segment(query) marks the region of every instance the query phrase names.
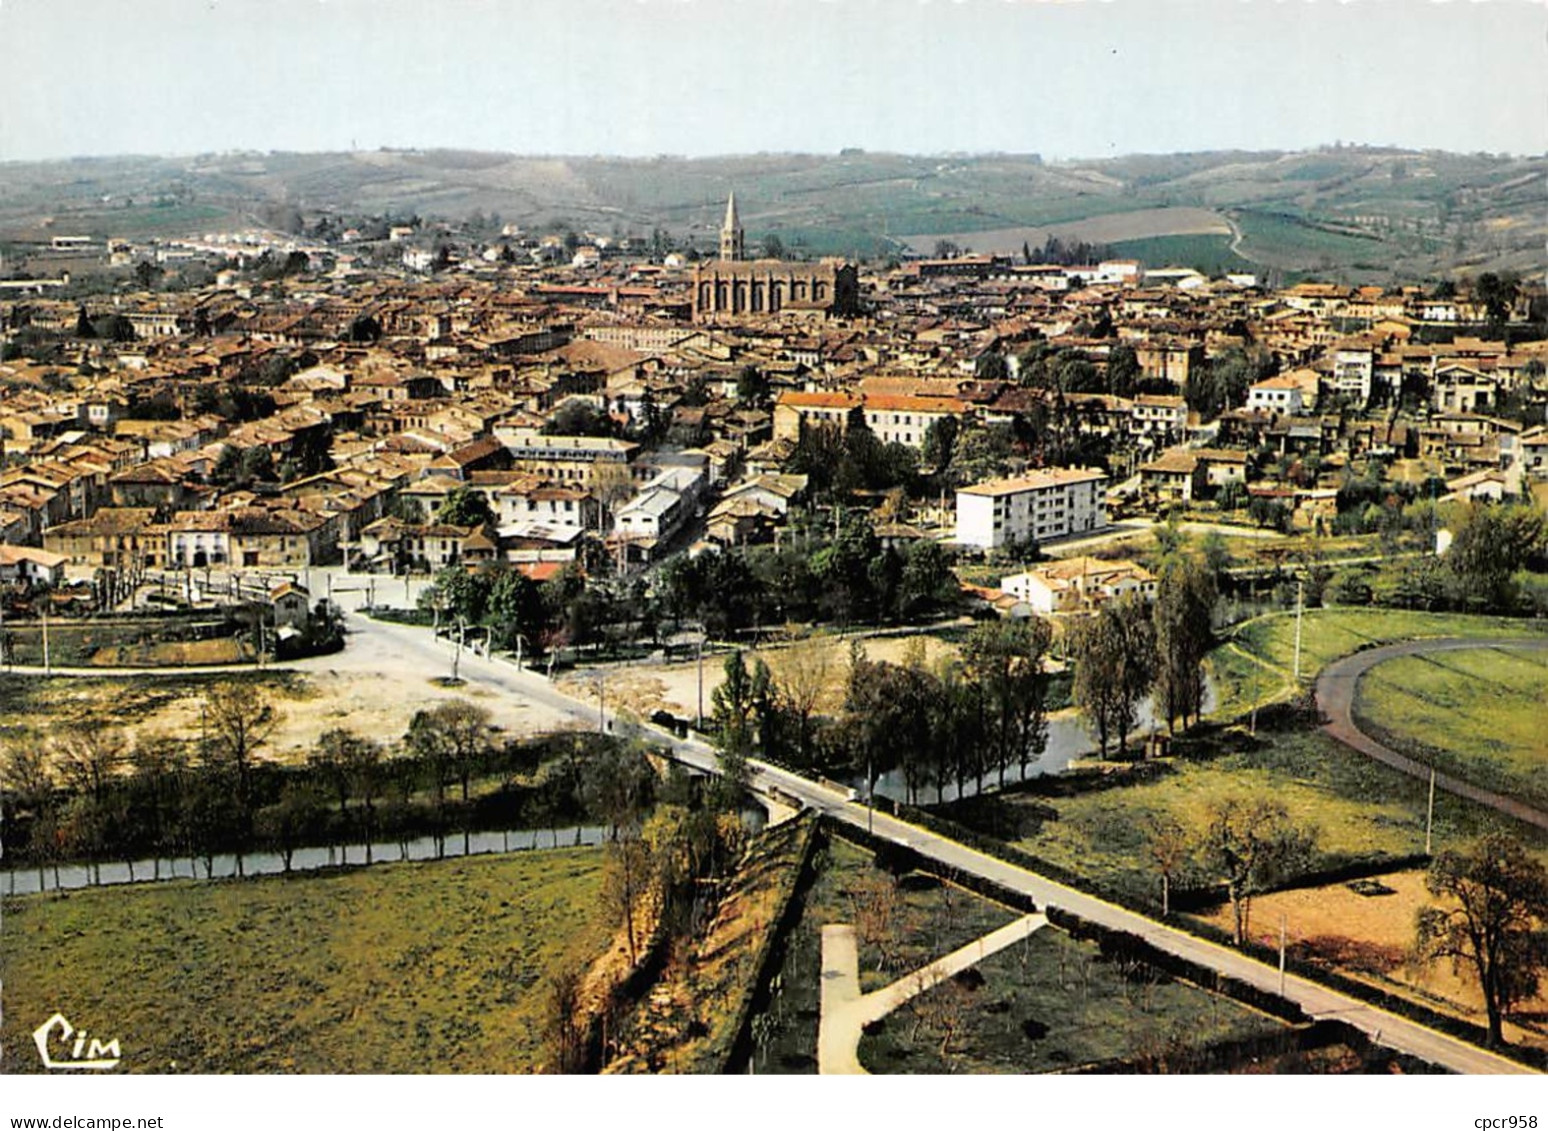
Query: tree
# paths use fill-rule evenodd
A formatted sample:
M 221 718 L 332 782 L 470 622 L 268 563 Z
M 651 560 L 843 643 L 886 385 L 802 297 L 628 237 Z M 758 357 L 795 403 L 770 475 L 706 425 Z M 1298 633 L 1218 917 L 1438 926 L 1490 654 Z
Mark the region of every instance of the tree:
M 785 255 L 785 247 L 782 240 L 777 234 L 771 233 L 764 238 L 763 247 L 765 257 L 772 259 L 782 259 Z
M 437 509 L 436 521 L 462 527 L 480 527 L 492 521 L 494 517 L 487 498 L 483 493 L 463 484 L 455 488 L 447 494 Z
M 1251 898 L 1288 873 L 1308 857 L 1315 839 L 1314 833 L 1294 827 L 1283 804 L 1271 800 L 1233 798 L 1218 800 L 1209 806 L 1207 822 L 1199 848 L 1203 863 L 1225 884 L 1234 916 L 1234 941 L 1239 948 L 1249 937 Z
M 954 454 L 960 426 L 958 418 L 953 415 L 937 416 L 926 429 L 922 446 L 922 462 L 938 473 L 945 472 L 950 465 Z
M 617 432 L 614 423 L 600 408 L 583 399 L 572 398 L 568 400 L 551 415 L 543 430 L 547 435 L 609 437 Z
M 1113 395 L 1124 397 L 1129 397 L 1133 395 L 1143 375 L 1135 349 L 1129 345 L 1118 345 L 1111 350 L 1108 357 L 1106 377 L 1107 391 Z
M 917 541 L 907 549 L 898 583 L 896 603 L 898 619 L 907 620 L 945 605 L 957 596 L 957 582 L 949 564 L 946 553 L 935 539 L 925 538 Z
M 831 651 L 826 642 L 818 639 L 808 639 L 789 648 L 783 654 L 777 683 L 780 696 L 795 723 L 797 761 L 802 767 L 812 765 L 813 745 L 813 720 L 831 682 Z
M 1156 710 L 1164 714 L 1171 731 L 1179 717 L 1186 727 L 1190 715 L 1197 722 L 1202 712 L 1204 693 L 1203 662 L 1213 642 L 1212 614 L 1217 597 L 1213 578 L 1202 560 L 1176 551 L 1163 558 L 1158 574 L 1157 593 L 1153 615 L 1156 660 L 1153 685 Z
M 1485 1003 L 1490 1045 L 1503 1045 L 1502 1020 L 1517 1003 L 1535 998 L 1543 968 L 1548 965 L 1548 869 L 1527 854 L 1518 841 L 1496 832 L 1485 837 L 1467 854 L 1445 851 L 1433 863 L 1425 885 L 1431 894 L 1447 903 L 1422 909 L 1417 919 L 1416 950 L 1422 961 L 1450 958 L 1455 971 L 1466 965 L 1476 973 Z
M 1010 377 L 1010 366 L 1004 355 L 992 350 L 979 355 L 975 362 L 975 376 L 978 380 L 991 383 L 1008 381 Z
M 962 645 L 963 670 L 981 694 L 984 723 L 983 730 L 991 756 L 988 763 L 997 769 L 1002 788 L 1008 766 L 1018 764 L 1023 778 L 1027 764 L 1042 753 L 1048 736 L 1045 708 L 1047 676 L 1042 665 L 1052 637 L 1049 622 L 1033 617 L 1025 621 L 997 621 L 977 626 Z
M 602 529 L 606 531 L 613 522 L 616 507 L 634 495 L 634 484 L 627 467 L 619 463 L 602 463 L 592 467 L 591 492 L 598 501 L 603 513 Z
M 1147 608 L 1131 596 L 1103 607 L 1097 614 L 1075 625 L 1071 650 L 1076 662 L 1072 694 L 1088 725 L 1096 732 L 1101 753 L 1105 758 L 1110 739 L 1115 737 L 1121 754 L 1126 752 L 1127 735 L 1136 721 L 1139 705 L 1154 679 L 1155 645 Z
M 52 840 L 55 822 L 56 784 L 43 744 L 32 734 L 22 733 L 10 739 L 0 751 L 0 796 L 13 800 L 21 810 L 31 814 L 32 820 L 29 826 L 28 850 L 38 870 L 39 889 L 44 887 L 44 863 L 52 854 Z
M 444 854 L 444 823 L 447 788 L 454 779 L 460 781 L 462 801 L 467 802 L 469 784 L 475 761 L 488 752 L 490 715 L 487 708 L 462 699 L 450 699 L 431 708 L 417 711 L 411 720 L 405 740 L 408 749 L 431 769 L 437 815 L 436 837 L 438 854 Z
M 1486 271 L 1478 277 L 1474 290 L 1475 298 L 1484 304 L 1487 325 L 1493 332 L 1502 332 L 1509 319 L 1519 293 L 1519 286 L 1514 274 L 1508 273 L 1501 275 Z
M 1464 506 L 1450 546 L 1445 555 L 1447 563 L 1463 584 L 1463 590 L 1470 598 L 1495 609 L 1506 611 L 1513 605 L 1516 591 L 1512 575 L 1526 565 L 1529 558 L 1541 548 L 1548 533 L 1548 525 L 1541 510 L 1530 505 L 1508 506 L 1472 501 Z
M 324 806 L 315 789 L 308 785 L 289 781 L 282 789 L 277 803 L 258 812 L 255 823 L 255 832 L 281 856 L 283 870 L 287 875 L 291 871 L 294 853 L 315 829 Z
M 767 407 L 770 391 L 770 385 L 767 377 L 755 365 L 745 365 L 738 371 L 736 383 L 736 395 L 739 402 L 754 407 Z
M 724 680 L 712 693 L 712 712 L 717 732 L 716 743 L 719 749 L 720 781 L 727 801 L 739 802 L 749 778 L 748 760 L 753 748 L 753 719 L 756 690 L 752 674 L 747 669 L 742 653 L 739 649 L 726 659 L 724 666 Z
M 553 1071 L 563 1075 L 583 1072 L 586 1064 L 587 1029 L 581 998 L 584 981 L 582 968 L 573 961 L 567 961 L 549 973 L 544 986 L 542 1028 Z
M 1153 813 L 1147 821 L 1145 852 L 1160 876 L 1162 884 L 1162 918 L 1169 916 L 1171 889 L 1179 873 L 1191 858 L 1193 846 L 1188 831 L 1176 820 L 1166 813 Z
M 611 918 L 624 924 L 631 964 L 636 960 L 638 940 L 636 914 L 640 898 L 647 890 L 651 859 L 643 841 L 642 822 L 652 800 L 653 775 L 640 747 L 608 744 L 591 757 L 584 769 L 583 790 L 588 808 L 607 824 L 611 833 L 605 851 L 602 898 Z
M 205 695 L 202 714 L 205 737 L 204 761 L 209 765 L 233 775 L 236 782 L 236 799 L 239 817 L 245 825 L 250 820 L 252 796 L 251 781 L 257 753 L 269 742 L 283 718 L 260 689 L 229 683 L 214 685 Z
M 402 522 L 414 525 L 423 524 L 426 516 L 423 502 L 419 499 L 412 496 L 397 495 L 387 504 L 386 511 L 387 516 L 395 518 Z
M 75 728 L 54 735 L 51 743 L 56 763 L 66 783 L 75 794 L 75 824 L 78 842 L 91 856 L 96 880 L 100 884 L 100 855 L 104 846 L 104 836 L 109 820 L 109 789 L 127 757 L 127 744 L 122 730 L 111 727 Z

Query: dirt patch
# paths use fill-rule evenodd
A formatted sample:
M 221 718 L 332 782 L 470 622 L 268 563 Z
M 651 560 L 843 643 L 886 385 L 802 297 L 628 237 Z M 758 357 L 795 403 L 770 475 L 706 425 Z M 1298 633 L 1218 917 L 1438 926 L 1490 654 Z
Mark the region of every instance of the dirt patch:
M 947 240 L 982 254 L 994 253 L 1019 255 L 1024 243 L 1038 249 L 1052 236 L 1067 242 L 1073 239 L 1099 243 L 1113 243 L 1131 240 L 1176 235 L 1231 234 L 1230 224 L 1221 215 L 1209 209 L 1178 207 L 1146 209 L 1102 215 L 1059 224 L 912 236 L 907 238 L 908 244 L 925 255 L 932 254 L 937 241 Z
M 604 699 L 609 713 L 618 708 L 644 717 L 663 709 L 683 717 L 694 718 L 699 705 L 700 669 L 696 661 L 604 666 Z M 759 658 L 767 663 L 777 682 L 810 677 L 821 687 L 815 709 L 820 713 L 835 713 L 841 708 L 849 673 L 849 638 L 819 637 L 793 644 L 745 650 L 742 657 L 750 670 Z M 922 649 L 925 663 L 932 666 L 959 653 L 956 645 L 928 635 L 874 637 L 862 641 L 868 659 L 902 664 L 911 653 Z M 713 712 L 713 691 L 723 683 L 726 654 L 705 655 L 702 668 L 703 713 L 708 718 Z M 562 677 L 555 682 L 561 690 L 581 700 L 597 700 L 596 680 L 587 673 Z
M 317 667 L 310 670 L 239 677 L 255 694 L 266 696 L 282 718 L 262 757 L 285 765 L 303 762 L 323 732 L 342 726 L 392 746 L 403 737 L 415 712 L 451 698 L 464 698 L 489 708 L 495 727 L 515 738 L 578 728 L 574 720 L 529 701 L 499 696 L 473 683 L 450 687 L 437 686 L 430 676 L 383 670 L 373 672 Z M 206 689 L 220 677 L 148 676 L 144 677 L 56 680 L 32 694 L 27 705 L 30 724 L 44 730 L 111 723 L 122 728 L 132 741 L 142 735 L 167 734 L 197 741 L 201 725 L 200 709 Z
M 1428 1007 L 1480 1024 L 1486 1024 L 1481 995 L 1470 967 L 1454 972 L 1448 960 L 1421 966 L 1409 962 L 1418 910 L 1432 902 L 1422 870 L 1384 875 L 1379 879 L 1390 894 L 1362 894 L 1355 885 L 1345 884 L 1271 894 L 1253 900 L 1250 933 L 1265 945 L 1277 947 L 1280 921 L 1283 913 L 1290 953 L 1410 997 Z M 1507 1041 L 1548 1048 L 1548 994 L 1540 994 L 1535 1001 L 1524 1003 L 1515 1024 L 1505 1025 Z M 1204 918 L 1222 929 L 1231 930 L 1231 909 L 1226 904 Z
M 115 645 L 98 649 L 90 658 L 91 665 L 98 667 L 109 667 L 204 665 L 251 662 L 252 657 L 236 637 L 181 642 L 167 642 L 150 645 Z

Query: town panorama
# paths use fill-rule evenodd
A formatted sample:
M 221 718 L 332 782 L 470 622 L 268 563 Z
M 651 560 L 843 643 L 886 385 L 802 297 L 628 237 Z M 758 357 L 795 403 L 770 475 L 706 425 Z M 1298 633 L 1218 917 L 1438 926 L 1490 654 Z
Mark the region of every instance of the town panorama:
M 1417 219 L 1146 211 L 1145 232 L 1106 218 L 1088 230 L 793 236 L 751 174 L 654 223 L 357 206 L 270 205 L 205 228 L 186 184 L 134 201 L 101 181 L 0 232 L 0 764 L 4 793 L 3 1070 L 183 1073 L 1516 1073 L 1548 1064 L 1547 926 L 1548 300 L 1510 248 L 1510 219 L 1451 214 L 1541 183 L 1541 165 L 1522 180 L 1481 177 Z M 1406 276 L 1337 257 L 1397 233 L 1441 266 Z M 1420 183 L 1445 155 L 1360 154 L 1384 186 Z

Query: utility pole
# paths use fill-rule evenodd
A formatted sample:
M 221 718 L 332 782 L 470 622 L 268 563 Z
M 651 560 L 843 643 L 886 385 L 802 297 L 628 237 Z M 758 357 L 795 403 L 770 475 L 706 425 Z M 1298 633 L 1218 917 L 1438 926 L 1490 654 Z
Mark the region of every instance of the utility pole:
M 1433 842 L 1433 821 L 1436 781 L 1436 770 L 1432 765 L 1429 782 L 1426 828 L 1425 855 L 1431 857 Z
M 47 595 L 45 594 L 44 601 L 41 607 L 42 646 L 45 674 L 51 674 L 51 665 L 48 626 Z
M 1298 581 L 1297 598 L 1295 645 L 1294 652 L 1294 677 L 1298 692 L 1301 676 L 1302 624 L 1304 607 L 1303 603 L 1304 593 L 1304 579 Z
M 703 657 L 704 635 L 701 631 L 698 642 L 697 651 L 697 709 L 696 730 L 702 730 L 703 726 Z
M 1286 913 L 1282 911 L 1280 918 L 1279 973 L 1279 993 L 1282 998 L 1285 994 L 1286 988 L 1286 950 L 1287 932 Z

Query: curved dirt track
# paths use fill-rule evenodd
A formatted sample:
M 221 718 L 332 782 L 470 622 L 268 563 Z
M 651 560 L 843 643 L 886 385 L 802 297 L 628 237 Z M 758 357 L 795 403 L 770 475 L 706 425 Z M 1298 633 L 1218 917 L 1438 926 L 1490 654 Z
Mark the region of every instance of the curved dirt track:
M 1322 730 L 1351 748 L 1404 773 L 1428 781 L 1432 768 L 1389 748 L 1361 731 L 1354 721 L 1353 708 L 1360 678 L 1374 666 L 1393 658 L 1459 650 L 1506 647 L 1548 652 L 1548 638 L 1536 636 L 1504 639 L 1454 638 L 1407 641 L 1358 652 L 1329 664 L 1317 677 L 1315 690 L 1318 709 L 1328 720 Z M 1436 770 L 1435 787 L 1492 808 L 1523 821 L 1548 830 L 1548 812 L 1513 798 L 1490 791 Z

